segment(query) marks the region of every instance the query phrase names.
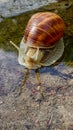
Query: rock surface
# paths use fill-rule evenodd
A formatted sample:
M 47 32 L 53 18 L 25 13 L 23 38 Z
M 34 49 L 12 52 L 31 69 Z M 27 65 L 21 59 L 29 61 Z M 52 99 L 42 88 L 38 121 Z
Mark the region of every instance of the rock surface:
M 70 4 L 63 2 L 65 3 L 56 3 L 51 6 L 44 7 L 42 10 L 51 10 L 58 13 L 59 14 L 64 18 L 66 25 L 67 28 L 64 37 L 65 48 L 65 52 L 63 56 L 63 61 L 58 62 L 58 63 L 53 66 L 48 67 L 44 67 L 39 70 L 40 73 L 41 83 L 43 87 L 44 96 L 44 100 L 42 97 L 39 90 L 39 84 L 34 70 L 30 70 L 27 81 L 26 79 L 26 84 L 24 85 L 23 86 L 22 92 L 19 96 L 19 92 L 21 87 L 24 82 L 24 81 L 26 74 L 26 68 L 18 64 L 17 58 L 17 54 L 13 47 L 9 44 L 10 39 L 11 40 L 18 44 L 20 41 L 23 34 L 24 26 L 23 27 L 24 23 L 25 20 L 25 26 L 29 18 L 34 12 L 27 13 L 24 15 L 6 19 L 0 23 L 0 130 L 73 130 L 73 12 L 72 14 L 73 7 L 73 3 L 68 3 Z M 28 16 L 29 14 L 29 17 L 25 17 Z
M 21 95 L 19 95 L 19 91 L 22 83 L 25 78 L 26 73 L 25 68 L 25 67 L 19 65 L 17 59 L 17 55 L 13 52 L 5 52 L 2 50 L 0 50 L 0 97 L 0 130 L 69 130 L 67 129 L 72 130 L 73 128 L 73 67 L 66 66 L 61 62 L 60 64 L 53 67 L 45 67 L 40 69 L 40 74 L 43 87 L 44 91 L 44 99 L 42 98 L 40 93 L 38 89 L 38 81 L 36 78 L 35 71 L 31 70 L 30 69 L 29 77 L 26 82 L 26 86 L 24 86 L 22 91 Z
M 0 16 L 5 17 L 9 17 L 17 15 L 26 11 L 27 11 L 37 8 L 41 6 L 46 5 L 50 3 L 57 1 L 55 0 L 50 1 L 52 0 L 0 0 Z

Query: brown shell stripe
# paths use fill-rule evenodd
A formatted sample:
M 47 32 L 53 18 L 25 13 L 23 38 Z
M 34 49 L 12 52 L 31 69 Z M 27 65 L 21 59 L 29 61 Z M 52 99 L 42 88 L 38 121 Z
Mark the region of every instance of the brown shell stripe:
M 52 37 L 52 33 L 56 34 L 56 29 L 58 32 L 60 32 L 61 35 L 61 29 L 63 29 L 63 23 L 62 20 L 58 17 L 56 15 L 55 17 L 48 18 L 44 20 L 41 23 L 38 24 L 39 27 L 40 27 L 40 30 L 42 28 L 44 32 L 46 33 Z M 52 26 L 50 26 L 50 24 L 53 21 Z M 50 26 L 50 30 L 48 30 L 49 29 L 49 26 Z M 45 32 L 45 28 L 47 28 Z M 45 23 L 45 25 L 43 23 Z M 54 23 L 54 22 L 56 22 Z M 55 23 L 57 23 L 55 24 Z M 53 27 L 52 27 L 53 26 Z M 63 30 L 62 30 L 63 31 Z M 53 39 L 52 40 L 53 40 Z
M 42 33 L 42 35 L 39 35 L 39 32 L 38 35 L 35 36 L 38 37 L 37 39 L 41 39 L 41 37 L 45 36 L 45 34 L 48 34 L 50 37 L 53 38 L 53 36 L 52 36 L 52 32 L 56 33 L 56 30 L 60 30 L 61 29 L 61 26 L 59 26 L 59 23 L 57 21 L 59 20 L 57 19 L 56 23 L 57 22 L 56 26 L 54 25 L 54 27 L 50 27 L 51 32 L 49 32 L 48 28 L 49 28 L 48 23 L 50 23 L 54 19 L 52 16 L 50 19 L 49 18 L 47 18 L 44 20 L 42 22 L 38 24 L 38 26 L 36 27 L 38 30 L 41 31 L 45 33 Z M 31 37 L 32 35 L 35 35 L 31 32 L 31 34 L 28 37 Z M 45 30 L 45 28 L 47 26 L 47 30 Z M 43 23 L 47 23 L 45 24 L 45 27 Z M 44 27 L 44 29 L 43 28 Z M 42 25 L 42 26 L 41 26 Z M 58 29 L 57 28 L 58 28 Z M 52 39 L 53 40 L 53 39 Z
M 32 26 L 35 20 L 35 23 L 37 18 L 38 22 L 37 20 L 38 24 L 40 22 L 43 20 L 44 20 L 44 15 L 46 19 L 47 17 L 52 15 L 52 12 L 50 15 L 47 11 L 46 15 L 45 13 L 40 14 L 42 13 L 38 13 L 32 16 L 28 23 L 27 27 L 26 28 L 30 27 L 30 26 L 32 22 Z M 48 14 L 49 14 L 49 15 L 48 16 Z M 41 17 L 40 18 L 40 16 L 41 16 Z
M 43 20 L 45 20 L 43 19 L 49 17 L 53 15 L 53 13 L 43 12 L 45 13 L 38 13 L 32 16 L 31 19 L 30 19 L 25 31 L 26 36 L 25 37 L 25 41 L 27 41 L 27 38 L 29 33 L 31 29 L 31 24 L 33 26 L 34 21 L 35 22 L 39 22 L 38 23 L 42 21 Z M 41 17 L 40 18 L 40 16 L 41 16 Z M 37 21 L 36 20 L 37 18 Z

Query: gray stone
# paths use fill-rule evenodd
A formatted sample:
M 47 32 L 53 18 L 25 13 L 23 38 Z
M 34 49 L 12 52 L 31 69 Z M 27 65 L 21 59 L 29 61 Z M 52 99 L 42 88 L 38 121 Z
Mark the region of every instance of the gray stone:
M 0 0 L 0 15 L 4 17 L 9 17 L 21 14 L 22 13 L 36 8 L 40 7 L 44 5 L 46 5 L 53 2 L 56 2 L 56 0 L 51 0 L 53 1 L 49 0 L 37 0 L 39 1 L 35 0 L 27 0 L 29 1 L 25 0 Z

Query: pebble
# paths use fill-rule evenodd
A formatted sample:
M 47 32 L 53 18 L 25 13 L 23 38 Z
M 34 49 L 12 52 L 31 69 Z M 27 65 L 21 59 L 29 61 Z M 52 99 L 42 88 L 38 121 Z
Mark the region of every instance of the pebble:
M 2 20 L 4 19 L 0 18 L 0 22 L 4 21 Z
M 69 80 L 68 84 L 71 85 L 73 85 L 73 79 Z
M 0 98 L 0 105 L 3 104 L 2 98 Z

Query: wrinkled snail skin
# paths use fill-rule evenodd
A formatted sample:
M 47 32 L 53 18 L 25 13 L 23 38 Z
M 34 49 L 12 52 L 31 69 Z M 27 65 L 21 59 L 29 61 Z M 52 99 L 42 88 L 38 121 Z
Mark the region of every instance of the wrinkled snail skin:
M 20 64 L 30 69 L 34 69 L 42 67 L 41 66 L 40 62 L 43 57 L 43 56 L 45 52 L 41 50 L 38 49 L 40 48 L 35 48 L 29 47 L 27 46 L 26 48 L 26 43 L 25 45 L 22 38 L 21 44 L 20 42 L 20 47 L 18 59 L 19 64 Z M 27 48 L 27 50 L 25 49 Z M 25 52 L 25 50 L 26 50 L 26 51 Z
M 63 36 L 65 29 L 65 25 L 63 19 L 61 17 L 54 13 L 48 12 L 40 12 L 33 15 L 28 22 L 27 27 L 26 25 L 25 33 L 20 43 L 20 47 L 19 48 L 11 42 L 11 44 L 12 44 L 16 47 L 19 52 L 18 60 L 19 64 L 20 64 L 26 67 L 27 68 L 32 69 L 36 69 L 41 67 L 42 66 L 49 66 L 54 63 L 62 56 L 64 49 Z

